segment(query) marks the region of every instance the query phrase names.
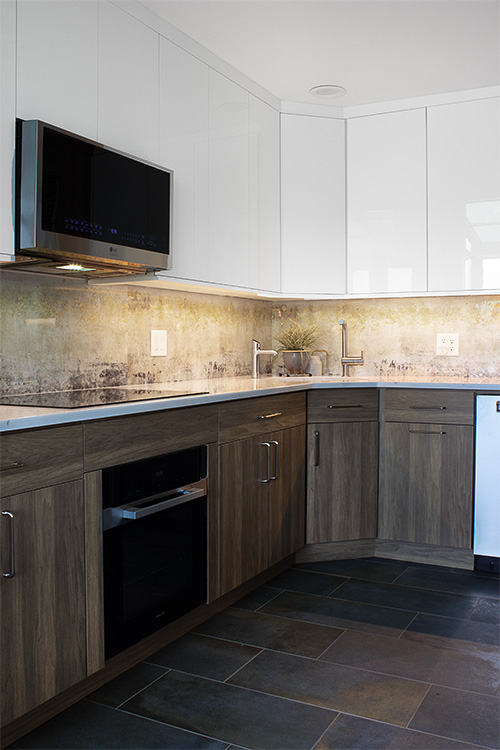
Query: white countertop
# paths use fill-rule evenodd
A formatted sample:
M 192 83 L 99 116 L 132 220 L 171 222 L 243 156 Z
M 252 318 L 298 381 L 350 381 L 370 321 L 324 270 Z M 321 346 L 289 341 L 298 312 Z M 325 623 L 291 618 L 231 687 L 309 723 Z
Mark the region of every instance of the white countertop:
M 47 408 L 12 406 L 0 406 L 0 432 L 4 432 L 85 421 L 217 402 L 273 394 L 285 389 L 290 392 L 307 390 L 314 388 L 431 388 L 462 389 L 484 392 L 500 391 L 500 383 L 497 379 L 477 378 L 457 378 L 435 377 L 425 379 L 403 377 L 399 379 L 392 378 L 348 377 L 329 376 L 315 377 L 279 377 L 263 376 L 255 380 L 248 376 L 191 381 L 147 384 L 149 389 L 161 389 L 178 390 L 181 394 L 185 389 L 207 392 L 200 395 L 183 396 L 174 398 L 129 402 L 110 405 L 88 407 L 75 409 Z M 131 384 L 130 388 L 146 384 Z

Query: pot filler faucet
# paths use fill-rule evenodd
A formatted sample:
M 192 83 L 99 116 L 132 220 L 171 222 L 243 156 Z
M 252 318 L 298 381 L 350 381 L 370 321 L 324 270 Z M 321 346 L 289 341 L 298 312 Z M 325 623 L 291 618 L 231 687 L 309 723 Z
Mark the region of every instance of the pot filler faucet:
M 342 373 L 342 377 L 349 376 L 349 368 L 352 366 L 364 365 L 363 350 L 359 356 L 360 357 L 349 357 L 347 354 L 347 325 L 343 319 L 339 319 L 339 323 L 342 327 L 342 351 L 341 355 Z
M 277 351 L 271 349 L 269 350 L 263 350 L 259 347 L 261 347 L 260 342 L 254 339 L 253 340 L 252 373 L 252 377 L 255 379 L 259 377 L 259 368 L 258 361 L 259 355 L 266 354 L 277 355 Z

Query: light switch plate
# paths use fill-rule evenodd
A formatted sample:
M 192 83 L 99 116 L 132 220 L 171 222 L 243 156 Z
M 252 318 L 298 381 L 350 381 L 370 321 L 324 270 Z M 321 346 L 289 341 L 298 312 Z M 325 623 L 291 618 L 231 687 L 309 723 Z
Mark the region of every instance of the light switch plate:
M 151 329 L 151 356 L 166 356 L 167 352 L 167 330 L 155 330 Z
M 459 356 L 459 333 L 438 333 L 436 339 L 436 355 L 443 356 Z

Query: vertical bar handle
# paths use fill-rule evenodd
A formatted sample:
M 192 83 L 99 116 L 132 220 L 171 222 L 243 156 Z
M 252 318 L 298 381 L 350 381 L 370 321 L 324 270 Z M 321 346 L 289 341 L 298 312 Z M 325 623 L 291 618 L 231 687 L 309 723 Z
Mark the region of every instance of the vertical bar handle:
M 278 441 L 274 440 L 273 439 L 270 443 L 270 444 L 275 446 L 275 458 L 274 475 L 270 477 L 270 480 L 274 480 L 278 479 L 278 470 L 279 450 L 279 446 Z
M 314 457 L 313 466 L 319 466 L 320 456 L 320 434 L 318 430 L 314 430 Z
M 8 578 L 13 578 L 15 574 L 15 567 L 14 544 L 14 518 L 13 514 L 9 511 L 2 511 L 2 516 L 7 516 L 9 519 L 9 537 L 10 559 L 10 571 L 2 573 L 3 577 Z
M 270 475 L 270 443 L 268 442 L 262 442 L 261 445 L 267 449 L 267 478 L 260 480 L 263 483 L 269 483 L 271 478 Z

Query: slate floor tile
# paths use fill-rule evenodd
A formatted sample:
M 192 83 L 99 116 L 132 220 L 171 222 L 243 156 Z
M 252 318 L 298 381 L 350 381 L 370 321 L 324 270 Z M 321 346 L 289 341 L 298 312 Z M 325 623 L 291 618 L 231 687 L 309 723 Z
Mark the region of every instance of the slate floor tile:
M 334 592 L 339 586 L 348 579 L 343 577 L 293 568 L 289 568 L 268 582 L 268 586 L 274 587 L 285 590 L 299 591 L 299 592 L 323 595 L 327 595 Z
M 409 727 L 415 729 L 485 746 L 489 748 L 500 748 L 500 702 L 498 698 L 452 689 L 432 686 L 410 723 Z
M 245 747 L 272 750 L 304 750 L 314 745 L 336 716 L 336 712 L 323 708 L 302 704 L 235 686 L 177 672 L 172 671 L 125 704 L 122 709 L 166 723 Z
M 225 750 L 227 743 L 218 741 L 144 718 L 130 714 L 105 706 L 84 700 L 73 706 L 16 742 L 15 745 L 22 750 L 136 750 L 170 750 Z
M 314 750 L 481 750 L 478 746 L 399 727 L 353 716 L 341 714 L 316 745 Z
M 471 649 L 497 653 L 500 642 L 500 627 L 496 624 L 423 614 L 419 614 L 409 625 L 402 637 L 412 640 L 417 640 L 442 647 L 463 650 Z
M 471 597 L 404 587 L 397 585 L 389 585 L 351 579 L 338 588 L 332 596 L 338 599 L 374 604 L 401 609 L 405 609 L 450 617 L 465 618 L 469 617 L 477 603 L 477 597 Z
M 491 654 L 482 654 L 462 653 L 406 640 L 346 630 L 327 650 L 320 659 L 373 671 L 446 686 L 465 689 L 494 696 L 500 684 L 500 656 Z
M 230 679 L 229 683 L 320 706 L 343 712 L 352 713 L 402 726 L 406 725 L 420 704 L 429 686 L 424 683 L 374 673 L 282 653 L 264 651 Z
M 197 632 L 216 637 L 245 644 L 317 658 L 344 631 L 337 628 L 297 621 L 266 614 L 234 609 L 228 609 L 197 627 Z
M 260 612 L 341 628 L 359 630 L 365 632 L 373 632 L 383 635 L 398 637 L 410 623 L 417 613 L 392 608 L 345 601 L 333 598 L 292 592 L 284 592 L 261 608 Z
M 258 610 L 263 604 L 265 604 L 277 596 L 279 592 L 276 588 L 270 588 L 266 586 L 262 586 L 240 599 L 231 606 L 236 608 L 254 611 Z
M 153 664 L 223 681 L 256 655 L 260 649 L 250 646 L 209 637 L 194 632 L 190 632 L 147 658 L 147 662 Z
M 494 624 L 498 626 L 500 625 L 500 600 L 481 598 L 470 616 L 470 620 Z
M 394 582 L 408 567 L 408 563 L 392 561 L 391 562 L 381 561 L 377 561 L 370 559 L 351 559 L 347 560 L 339 560 L 297 563 L 295 568 L 353 578 L 388 583 Z
M 397 581 L 398 585 L 472 596 L 478 596 L 500 599 L 500 580 L 498 576 L 486 576 L 478 575 L 473 571 L 462 571 L 432 570 L 410 566 L 400 577 Z
M 116 707 L 131 697 L 165 673 L 167 669 L 150 664 L 139 663 L 124 673 L 103 686 L 89 695 L 87 699 L 98 703 L 112 707 Z

